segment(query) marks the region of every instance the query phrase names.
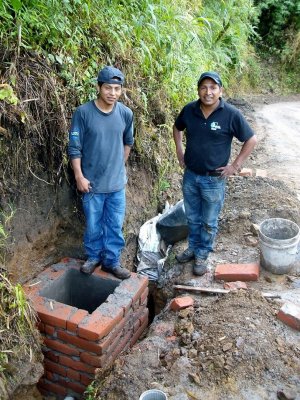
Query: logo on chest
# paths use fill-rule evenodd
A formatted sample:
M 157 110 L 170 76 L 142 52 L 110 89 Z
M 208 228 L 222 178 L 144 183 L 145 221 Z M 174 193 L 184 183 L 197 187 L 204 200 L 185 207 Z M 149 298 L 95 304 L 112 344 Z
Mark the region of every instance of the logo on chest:
M 222 128 L 221 127 L 218 123 L 219 122 L 212 122 L 211 125 L 211 130 L 215 131 Z

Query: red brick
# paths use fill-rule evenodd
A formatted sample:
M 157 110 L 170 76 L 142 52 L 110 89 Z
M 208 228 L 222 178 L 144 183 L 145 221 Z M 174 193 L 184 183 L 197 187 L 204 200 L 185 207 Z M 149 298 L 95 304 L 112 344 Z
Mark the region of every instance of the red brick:
M 261 169 L 256 169 L 255 177 L 256 176 L 263 177 L 267 177 L 267 170 Z
M 115 293 L 116 295 L 119 293 L 124 294 L 126 293 L 130 295 L 132 299 L 133 304 L 139 299 L 146 288 L 147 288 L 148 284 L 148 278 L 144 276 L 138 275 L 134 273 L 132 273 L 130 278 L 126 280 L 124 280 L 120 286 L 115 289 Z
M 114 338 L 111 344 L 106 352 L 106 354 L 110 355 L 111 354 L 112 354 L 114 350 L 117 346 L 118 345 L 120 340 L 124 334 L 124 331 L 120 331 L 118 335 L 114 337 Z M 127 332 L 126 330 L 125 332 Z
M 62 340 L 75 346 L 85 350 L 88 351 L 98 354 L 102 354 L 101 346 L 101 342 L 92 342 L 78 337 L 74 335 L 70 334 L 65 331 L 58 330 L 57 333 L 57 337 Z
M 85 310 L 76 310 L 76 312 L 72 315 L 70 317 L 68 321 L 67 322 L 67 330 L 71 331 L 72 332 L 76 332 L 78 327 L 78 326 L 89 313 Z
M 83 351 L 80 355 L 80 360 L 84 363 L 86 363 L 92 366 L 97 367 L 101 367 L 102 365 L 101 361 L 101 357 L 92 355 L 88 353 L 84 352 Z
M 147 308 L 144 306 L 140 306 L 138 310 L 134 312 L 134 314 L 132 318 L 132 325 L 133 325 L 135 321 L 141 319 Z
M 73 360 L 72 358 L 65 356 L 60 356 L 59 359 L 60 364 L 64 365 L 78 371 L 88 372 L 89 373 L 93 373 L 95 372 L 95 368 L 93 367 L 91 367 L 79 361 Z
M 247 284 L 244 282 L 240 281 L 237 281 L 233 282 L 228 282 L 224 283 L 224 289 L 234 290 L 241 289 L 248 289 Z
M 144 324 L 146 320 L 147 324 L 148 322 L 149 311 L 148 308 L 145 308 L 143 313 L 142 314 L 139 319 L 141 327 Z
M 175 335 L 166 337 L 166 340 L 169 342 L 174 342 L 178 339 L 177 336 L 173 336 Z
M 192 297 L 188 296 L 185 296 L 181 297 L 177 297 L 171 300 L 170 307 L 171 310 L 175 311 L 189 307 L 194 305 L 194 301 Z
M 44 356 L 49 359 L 49 360 L 54 362 L 57 363 L 59 359 L 59 357 L 56 352 L 55 354 L 53 351 L 51 351 L 43 350 Z
M 74 371 L 73 369 L 68 368 L 67 371 L 67 377 L 74 380 L 79 381 L 80 381 L 81 377 L 81 375 L 78 371 Z
M 48 395 L 49 398 L 49 392 L 45 390 L 40 386 L 38 386 L 38 389 L 41 394 L 42 394 L 46 399 Z
M 32 301 L 34 301 L 34 297 L 38 296 L 38 294 L 41 289 L 42 282 L 40 280 L 39 282 L 33 283 L 26 283 L 23 287 L 24 292 L 27 298 L 31 300 Z
M 252 169 L 248 168 L 241 168 L 243 169 L 239 172 L 239 176 L 250 176 L 250 178 L 253 174 L 253 173 Z
M 152 331 L 154 335 L 163 337 L 168 336 L 173 336 L 175 330 L 174 325 L 175 324 L 168 321 L 159 321 L 154 324 L 151 325 L 151 331 Z
M 107 335 L 119 322 L 117 319 L 113 319 L 109 317 L 105 317 L 97 315 L 97 316 L 89 318 L 90 319 L 86 322 L 79 324 L 78 329 L 78 335 L 82 338 L 95 341 L 101 339 Z
M 129 314 L 128 313 L 112 331 L 103 339 L 99 345 L 101 349 L 103 355 L 116 339 L 118 337 L 120 337 L 120 333 L 122 336 L 122 331 L 128 322 L 129 320 L 131 323 L 133 313 L 131 309 Z
M 291 327 L 296 330 L 300 331 L 300 308 L 299 306 L 292 303 L 287 302 L 282 306 L 277 315 L 278 319 L 279 319 L 287 325 Z
M 66 328 L 66 322 L 71 314 L 73 308 L 67 305 L 62 304 L 55 301 L 51 301 L 47 299 L 44 299 L 44 302 L 34 302 L 34 308 L 38 315 L 41 321 L 45 323 L 45 324 L 49 324 L 56 327 Z
M 55 363 L 47 359 L 44 359 L 44 365 L 46 370 L 49 371 L 56 373 L 63 376 L 66 376 L 66 368 L 63 366 L 57 363 Z
M 43 379 L 41 379 L 38 384 L 38 387 L 40 387 L 48 392 L 54 393 L 65 396 L 67 394 L 67 390 L 66 388 L 54 383 L 49 382 Z
M 119 343 L 117 347 L 115 349 L 112 354 L 107 361 L 107 365 L 104 366 L 108 367 L 122 352 L 127 350 L 130 346 L 130 340 L 132 336 L 132 331 L 128 331 L 125 336 L 121 338 Z
M 125 316 L 130 310 L 132 303 L 132 299 L 128 294 L 126 295 L 120 295 L 122 294 L 116 295 L 115 293 L 111 293 L 107 299 L 108 304 L 109 303 L 111 303 L 123 309 L 123 316 Z
M 104 302 L 97 311 L 98 312 L 98 316 L 96 312 L 95 312 L 91 315 L 90 319 L 91 319 L 95 316 L 96 320 L 100 315 L 102 319 L 104 317 L 109 317 L 114 320 L 116 320 L 116 323 L 120 322 L 122 319 L 124 315 L 124 311 L 123 307 L 118 306 L 120 305 Z
M 45 327 L 44 322 L 43 324 L 40 320 L 37 324 L 37 329 L 42 333 L 46 332 L 45 331 Z
M 86 389 L 87 388 L 79 383 L 73 382 L 66 382 L 66 386 L 71 389 L 75 392 L 81 394 L 83 394 Z
M 147 287 L 141 295 L 140 300 L 140 305 L 144 304 L 145 300 L 148 300 L 149 288 Z
M 94 377 L 90 375 L 82 374 L 80 376 L 80 381 L 83 385 L 88 386 L 89 386 L 94 379 Z
M 54 327 L 49 325 L 45 325 L 45 333 L 49 335 L 53 336 L 55 332 L 55 328 Z
M 55 381 L 54 375 L 55 374 L 49 371 L 46 371 L 45 374 L 46 379 L 50 380 L 51 381 Z
M 148 326 L 148 322 L 146 319 L 143 324 L 138 330 L 132 337 L 130 341 L 130 347 L 132 347 L 137 341 L 147 327 Z
M 138 319 L 134 322 L 133 327 L 133 332 L 136 332 L 139 328 L 141 326 L 140 319 Z
M 133 311 L 136 312 L 140 307 L 140 302 L 138 298 L 136 301 L 132 306 Z
M 80 353 L 78 349 L 73 347 L 71 347 L 57 340 L 53 340 L 46 338 L 44 338 L 44 343 L 48 348 L 59 351 L 60 352 L 68 355 L 79 356 Z
M 94 271 L 93 276 L 97 276 L 103 279 L 105 279 L 114 280 L 119 282 L 119 279 L 117 278 L 113 275 L 107 272 L 102 271 L 100 268 L 98 268 Z
M 217 265 L 215 272 L 215 280 L 234 281 L 257 281 L 259 276 L 259 264 L 255 263 L 249 263 L 247 264 L 221 264 Z

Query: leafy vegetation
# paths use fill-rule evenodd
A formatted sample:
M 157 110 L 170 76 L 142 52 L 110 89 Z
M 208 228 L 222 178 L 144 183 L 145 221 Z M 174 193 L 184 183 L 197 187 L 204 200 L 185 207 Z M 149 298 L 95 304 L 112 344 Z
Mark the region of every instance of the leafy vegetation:
M 0 263 L 4 264 L 5 263 L 7 247 L 7 241 L 9 237 L 9 226 L 10 222 L 14 215 L 14 210 L 12 206 L 8 204 L 7 208 L 7 212 L 1 211 L 0 214 Z
M 168 172 L 177 165 L 171 137 L 171 128 L 175 113 L 188 101 L 196 97 L 196 80 L 203 70 L 214 69 L 220 72 L 226 85 L 233 81 L 231 77 L 238 77 L 238 85 L 248 77 L 247 73 L 250 69 L 248 60 L 252 60 L 251 71 L 253 66 L 252 48 L 248 43 L 248 38 L 254 35 L 253 21 L 255 10 L 250 0 L 210 1 L 186 0 L 179 2 L 168 0 L 132 0 L 128 1 L 110 0 L 3 0 L 0 4 L 0 35 L 2 47 L 2 81 L 11 87 L 18 100 L 17 108 L 2 107 L 2 125 L 6 129 L 12 124 L 18 123 L 23 132 L 9 130 L 5 140 L 0 143 L 0 154 L 9 151 L 14 171 L 10 173 L 14 178 L 21 174 L 25 180 L 31 177 L 55 186 L 60 182 L 66 166 L 65 147 L 67 138 L 68 122 L 66 118 L 78 104 L 95 96 L 95 78 L 100 67 L 106 64 L 112 64 L 122 69 L 126 76 L 126 88 L 124 100 L 135 112 L 136 138 L 132 160 L 145 165 L 159 180 L 167 178 Z M 17 136 L 18 150 L 11 148 L 10 139 Z
M 22 287 L 18 283 L 16 286 L 12 285 L 6 275 L 0 272 L 0 363 L 0 398 L 8 398 L 9 388 L 12 384 L 11 380 L 16 379 L 11 377 L 17 372 L 13 370 L 18 362 L 26 359 L 32 361 L 35 357 L 35 353 L 40 354 L 40 350 L 39 333 L 35 327 L 36 317 L 30 305 L 26 300 Z
M 262 59 L 271 58 L 276 69 L 277 75 L 276 80 L 280 86 L 286 88 L 287 85 L 292 91 L 297 92 L 300 88 L 299 72 L 300 66 L 300 5 L 299 1 L 289 0 L 284 0 L 279 2 L 275 0 L 256 0 L 255 2 L 258 12 L 258 31 L 261 39 L 257 42 Z

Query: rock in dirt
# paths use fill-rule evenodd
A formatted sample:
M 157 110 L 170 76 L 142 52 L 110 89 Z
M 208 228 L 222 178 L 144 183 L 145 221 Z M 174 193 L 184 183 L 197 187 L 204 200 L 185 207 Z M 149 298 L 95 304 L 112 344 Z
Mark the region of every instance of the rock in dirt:
M 288 389 L 279 389 L 277 393 L 277 398 L 280 400 L 295 400 L 297 395 L 295 391 Z

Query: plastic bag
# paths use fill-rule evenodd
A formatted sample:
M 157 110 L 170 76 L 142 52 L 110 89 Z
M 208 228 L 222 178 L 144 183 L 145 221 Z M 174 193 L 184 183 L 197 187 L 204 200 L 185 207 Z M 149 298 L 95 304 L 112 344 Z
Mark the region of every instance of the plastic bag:
M 156 225 L 160 215 L 157 216 L 146 222 L 140 229 L 138 241 L 138 251 L 137 258 L 139 262 L 137 269 L 137 274 L 145 275 L 150 279 L 148 280 L 157 281 L 163 269 L 164 263 L 167 258 L 170 249 L 169 247 L 163 255 L 160 248 L 161 246 L 161 237 L 159 233 L 156 228 Z
M 156 227 L 162 239 L 168 244 L 173 244 L 181 240 L 185 239 L 188 235 L 188 227 L 185 212 L 183 200 L 181 200 L 173 206 L 168 209 L 168 211 L 161 215 L 156 223 Z

